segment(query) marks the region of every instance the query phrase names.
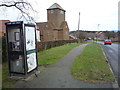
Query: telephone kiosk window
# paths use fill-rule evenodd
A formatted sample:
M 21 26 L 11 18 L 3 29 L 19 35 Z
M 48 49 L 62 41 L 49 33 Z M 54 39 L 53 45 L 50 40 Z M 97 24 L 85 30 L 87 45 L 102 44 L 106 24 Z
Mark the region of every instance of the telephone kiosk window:
M 20 51 L 21 49 L 20 40 L 21 42 L 20 37 L 20 32 L 14 32 L 13 35 L 14 33 L 13 37 L 14 41 L 13 39 L 11 43 L 10 41 L 10 47 L 11 51 Z

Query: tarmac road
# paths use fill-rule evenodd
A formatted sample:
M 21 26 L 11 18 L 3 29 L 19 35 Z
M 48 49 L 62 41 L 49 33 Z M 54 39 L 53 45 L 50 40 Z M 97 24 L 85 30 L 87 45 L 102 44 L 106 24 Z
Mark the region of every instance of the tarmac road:
M 101 44 L 104 51 L 108 59 L 114 74 L 118 82 L 118 83 L 120 87 L 120 58 L 119 60 L 120 54 L 120 44 L 116 44 L 112 43 L 112 45 L 104 45 L 104 43 L 102 42 L 98 42 Z

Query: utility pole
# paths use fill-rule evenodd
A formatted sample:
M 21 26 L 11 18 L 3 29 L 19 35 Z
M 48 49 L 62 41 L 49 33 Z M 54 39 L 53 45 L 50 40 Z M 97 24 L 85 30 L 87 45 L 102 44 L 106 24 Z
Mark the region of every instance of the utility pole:
M 80 23 L 80 13 L 79 11 L 79 15 L 78 24 L 78 29 L 79 31 Z
M 98 33 L 96 37 L 96 43 L 98 40 Z M 98 30 L 99 32 L 99 28 L 100 24 L 98 24 Z
M 79 11 L 79 15 L 78 24 L 78 30 L 77 34 L 78 33 L 77 38 L 78 40 L 78 44 L 80 41 L 79 37 L 79 33 L 80 23 L 80 13 Z
M 99 28 L 100 24 L 98 24 L 98 30 L 99 32 Z

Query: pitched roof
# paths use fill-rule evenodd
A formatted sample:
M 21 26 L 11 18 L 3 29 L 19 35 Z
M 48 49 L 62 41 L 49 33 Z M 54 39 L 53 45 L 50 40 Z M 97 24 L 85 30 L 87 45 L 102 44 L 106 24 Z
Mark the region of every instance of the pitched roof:
M 44 28 L 46 28 L 46 26 L 50 29 L 54 29 L 55 27 L 56 26 L 52 23 L 46 22 L 37 22 L 36 24 L 42 28 L 39 29 Z
M 48 10 L 53 9 L 60 9 L 65 11 L 59 4 L 55 3 L 53 5 L 48 8 Z

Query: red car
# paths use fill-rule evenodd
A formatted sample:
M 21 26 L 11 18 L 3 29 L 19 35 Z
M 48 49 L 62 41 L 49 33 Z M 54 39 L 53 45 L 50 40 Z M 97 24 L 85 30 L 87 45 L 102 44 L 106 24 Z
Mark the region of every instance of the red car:
M 108 44 L 111 45 L 112 43 L 112 41 L 110 40 L 105 40 L 104 43 L 104 45 Z

